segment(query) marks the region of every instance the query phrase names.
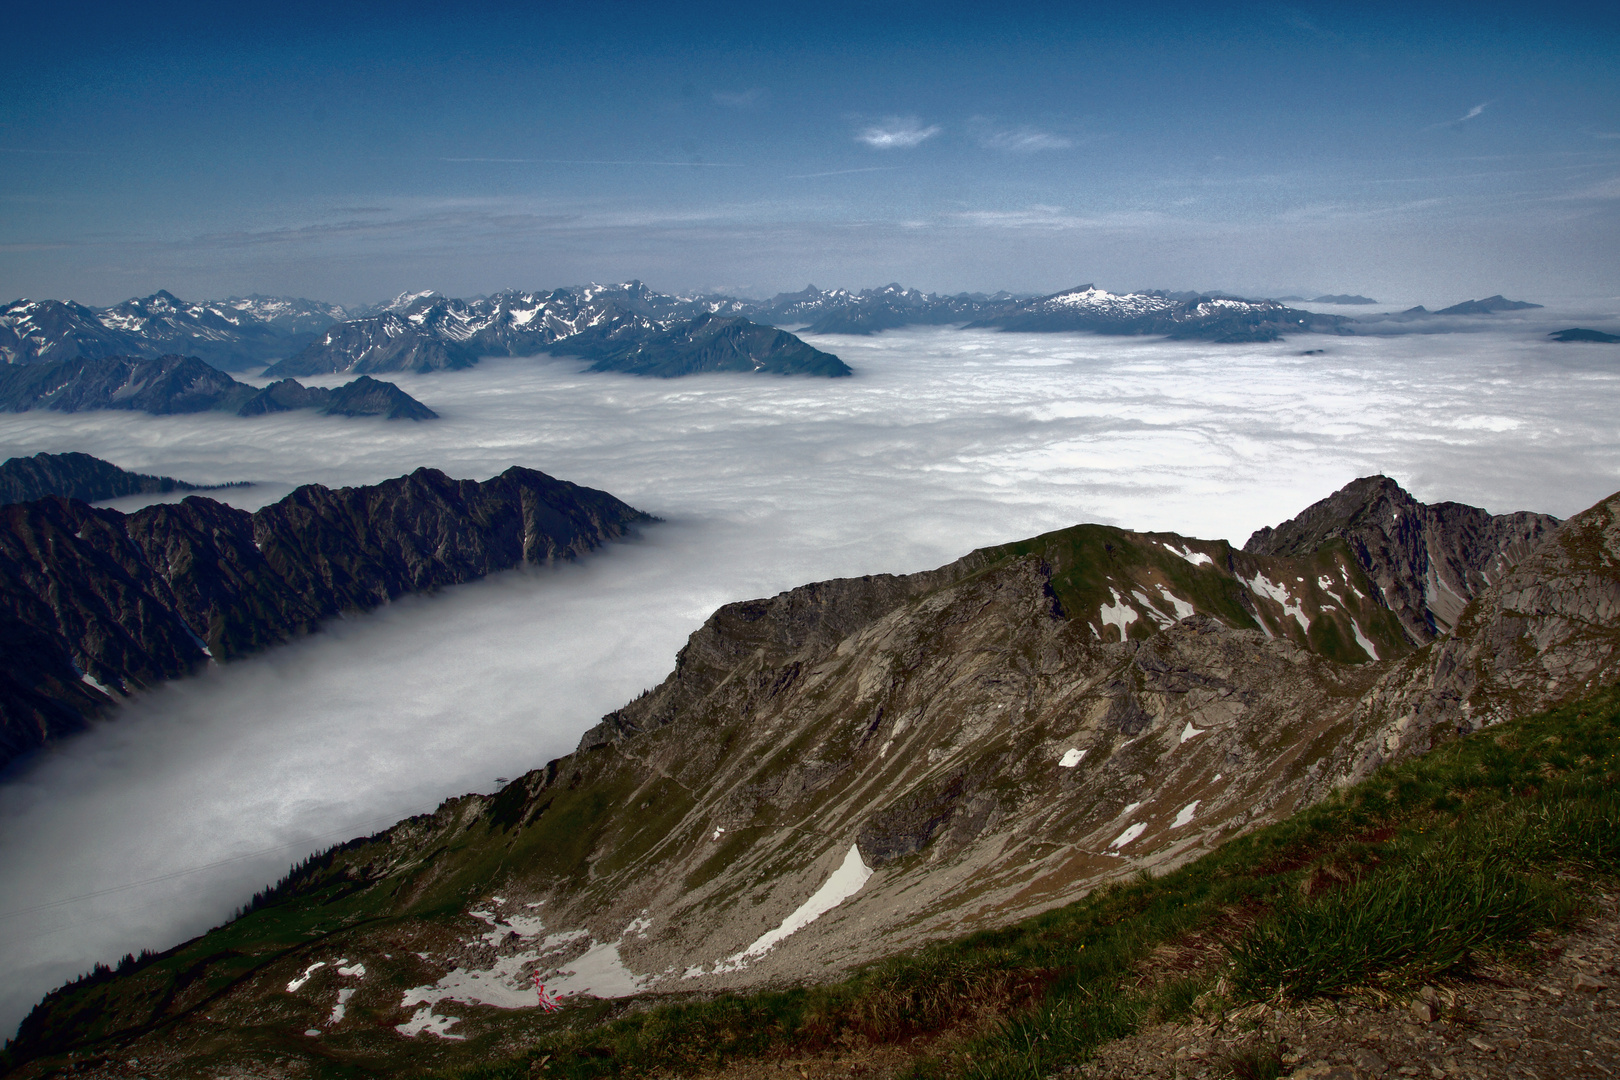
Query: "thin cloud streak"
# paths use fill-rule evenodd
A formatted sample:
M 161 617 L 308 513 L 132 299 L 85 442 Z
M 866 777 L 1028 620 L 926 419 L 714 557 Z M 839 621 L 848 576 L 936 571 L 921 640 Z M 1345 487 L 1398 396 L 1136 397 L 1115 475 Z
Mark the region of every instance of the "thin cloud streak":
M 905 168 L 901 166 L 873 166 L 875 167 L 854 168 L 785 176 L 783 179 L 806 179 L 886 171 L 895 171 Z
M 1024 154 L 1053 150 L 1071 149 L 1075 143 L 1069 138 L 1029 127 L 1019 128 L 988 133 L 981 137 L 980 142 L 985 148 Z
M 1481 116 L 1491 102 L 1485 102 L 1474 106 L 1462 116 L 1455 119 L 1430 125 L 1420 130 L 1427 131 L 1451 127 L 1458 127 Z
M 477 157 L 441 157 L 434 160 L 450 163 L 539 164 L 585 166 L 683 166 L 737 168 L 747 168 L 746 163 L 711 162 L 703 161 L 631 160 L 555 159 Z
M 944 129 L 939 125 L 922 126 L 921 121 L 915 118 L 892 117 L 882 123 L 869 126 L 855 135 L 855 140 L 875 149 L 911 149 L 938 135 Z

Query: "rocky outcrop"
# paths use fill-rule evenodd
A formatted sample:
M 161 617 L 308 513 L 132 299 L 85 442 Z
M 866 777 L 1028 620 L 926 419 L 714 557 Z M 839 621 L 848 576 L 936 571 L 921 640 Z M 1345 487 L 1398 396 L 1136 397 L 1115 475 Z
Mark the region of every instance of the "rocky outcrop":
M 1374 476 L 1359 479 L 1286 522 L 1256 531 L 1243 546 L 1246 553 L 1269 555 L 1297 555 L 1317 550 L 1333 539 L 1345 540 L 1360 566 L 1378 587 L 1380 599 L 1398 618 L 1411 643 L 1418 646 L 1452 630 L 1468 602 L 1532 551 L 1560 525 L 1558 519 L 1546 514 L 1523 512 L 1498 515 L 1458 503 L 1421 504 L 1386 476 Z
M 125 514 L 58 497 L 0 508 L 0 632 L 20 644 L 0 661 L 0 764 L 80 725 L 100 707 L 138 688 L 185 674 L 210 660 L 229 661 L 314 629 L 341 612 L 368 610 L 399 596 L 479 579 L 499 570 L 576 558 L 650 519 L 610 495 L 516 467 L 486 482 L 457 481 L 429 468 L 379 485 L 334 490 L 312 484 L 253 514 L 198 496 Z
M 18 412 L 40 409 L 64 412 L 103 410 L 130 410 L 162 415 L 220 411 L 246 416 L 308 408 L 336 416 L 380 415 L 388 418 L 431 419 L 438 415 L 394 385 L 363 377 L 336 389 L 304 387 L 290 378 L 261 389 L 240 382 L 198 358 L 168 355 L 154 358 L 127 356 L 20 365 L 0 366 L 0 409 Z

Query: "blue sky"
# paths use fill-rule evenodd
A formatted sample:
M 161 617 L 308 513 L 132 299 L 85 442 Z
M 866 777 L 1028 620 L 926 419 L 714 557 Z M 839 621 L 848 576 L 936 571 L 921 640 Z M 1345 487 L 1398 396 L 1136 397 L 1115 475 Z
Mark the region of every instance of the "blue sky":
M 461 294 L 639 277 L 660 288 L 748 292 L 899 281 L 931 289 L 1046 291 L 1090 281 L 1110 287 L 1219 288 L 1242 292 L 1345 291 L 1431 304 L 1491 293 L 1614 298 L 1620 288 L 1620 16 L 1594 8 L 1301 6 L 1068 8 L 904 3 L 796 8 L 609 4 L 559 6 L 276 7 L 273 11 L 63 6 L 8 15 L 8 62 L 0 80 L 0 293 L 107 303 L 162 287 L 193 299 L 259 290 L 359 303 L 421 286 Z

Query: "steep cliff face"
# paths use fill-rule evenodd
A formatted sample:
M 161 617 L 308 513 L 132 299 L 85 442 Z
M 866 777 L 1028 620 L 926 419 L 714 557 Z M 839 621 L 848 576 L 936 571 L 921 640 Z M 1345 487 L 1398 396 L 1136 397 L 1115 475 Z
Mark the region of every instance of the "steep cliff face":
M 1454 629 L 1465 604 L 1532 551 L 1560 524 L 1557 518 L 1544 514 L 1523 512 L 1498 515 L 1458 503 L 1421 504 L 1386 476 L 1360 478 L 1287 522 L 1255 531 L 1243 547 L 1245 552 L 1270 555 L 1297 555 L 1317 550 L 1332 539 L 1342 539 L 1378 587 L 1382 601 L 1397 615 L 1411 643 L 1418 646 Z
M 1421 751 L 1415 726 L 1385 723 L 1421 706 L 1442 717 L 1450 700 L 1478 721 L 1540 706 L 1617 675 L 1612 642 L 1620 632 L 1620 495 L 1555 531 L 1516 571 L 1494 575 L 1448 637 L 1416 649 L 1341 534 L 1289 556 L 1237 551 L 1222 543 L 1085 525 L 978 552 L 932 573 L 829 581 L 720 609 L 688 640 L 667 680 L 586 732 L 577 751 L 487 796 L 471 795 L 332 852 L 285 884 L 268 910 L 227 928 L 234 956 L 264 957 L 207 1001 L 207 1024 L 188 1013 L 195 996 L 171 972 L 208 986 L 220 943 L 207 937 L 121 985 L 118 1022 L 131 1037 L 169 1018 L 160 1038 L 175 1062 L 218 1049 L 222 1023 L 233 1055 L 284 1044 L 289 1024 L 323 1031 L 323 1053 L 416 1054 L 407 1038 L 501 1039 L 533 1009 L 533 975 L 555 990 L 613 996 L 813 979 L 939 936 L 999 925 L 1067 902 L 1112 877 L 1178 864 L 1240 832 L 1287 815 L 1388 753 Z M 335 985 L 299 982 L 311 963 L 331 957 L 365 965 L 350 1004 L 366 1021 L 328 1020 Z M 70 1031 L 70 1013 L 44 1008 L 37 1030 Z M 1389 562 L 1395 581 L 1417 596 L 1412 562 Z M 269 949 L 295 932 L 322 935 L 318 946 Z
M 312 484 L 253 514 L 198 496 L 126 515 L 60 497 L 0 507 L 0 625 L 29 646 L 0 662 L 0 763 L 82 723 L 98 706 L 140 687 L 185 674 L 211 659 L 228 661 L 306 632 L 343 611 L 365 611 L 401 595 L 474 580 L 499 570 L 576 558 L 649 518 L 610 495 L 516 467 L 486 482 L 457 481 L 429 468 L 379 485 L 333 490 Z

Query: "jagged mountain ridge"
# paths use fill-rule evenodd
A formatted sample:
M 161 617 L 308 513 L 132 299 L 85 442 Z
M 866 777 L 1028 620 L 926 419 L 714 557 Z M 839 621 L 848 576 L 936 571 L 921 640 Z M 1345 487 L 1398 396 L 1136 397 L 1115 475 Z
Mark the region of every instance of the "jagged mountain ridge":
M 315 860 L 276 892 L 273 906 L 226 929 L 235 956 L 263 956 L 262 968 L 207 999 L 207 1024 L 188 1013 L 199 993 L 174 984 L 176 971 L 199 983 L 224 939 L 208 936 L 125 978 L 95 1022 L 115 1013 L 131 1036 L 163 1020 L 161 1053 L 178 1069 L 202 1052 L 248 1058 L 305 1025 L 320 1032 L 324 1060 L 417 1061 L 427 1052 L 442 1068 L 473 1059 L 532 1009 L 531 971 L 560 991 L 698 990 L 818 977 L 928 939 L 999 924 L 1066 902 L 1103 880 L 1184 861 L 1240 831 L 1280 818 L 1366 766 L 1369 754 L 1414 753 L 1456 733 L 1455 715 L 1401 713 L 1389 703 L 1402 687 L 1446 691 L 1438 646 L 1416 647 L 1343 536 L 1301 555 L 1262 556 L 1179 536 L 1082 526 L 979 552 L 930 573 L 828 581 L 719 609 L 690 639 L 665 682 L 592 728 L 575 752 L 489 796 L 469 795 Z M 1614 674 L 1620 635 L 1620 495 L 1561 526 L 1515 571 L 1485 586 L 1445 647 L 1496 642 L 1473 666 L 1475 700 L 1514 680 L 1538 642 L 1548 642 L 1554 662 L 1534 673 L 1540 702 Z M 334 982 L 308 982 L 311 962 L 341 956 L 366 967 L 365 983 L 347 983 L 351 1021 L 329 1018 Z M 25 1029 L 72 1041 L 68 997 L 46 1004 Z M 320 944 L 264 955 L 254 934 L 321 933 Z M 151 1065 L 159 1044 L 139 1038 L 123 1051 Z M 468 1038 L 421 1052 L 400 1036 Z M 838 885 L 809 924 L 792 916 Z M 1587 659 L 1560 675 L 1567 641 Z M 1583 553 L 1566 566 L 1554 550 Z
M 399 596 L 470 581 L 500 570 L 576 558 L 652 519 L 604 492 L 560 481 L 536 471 L 514 467 L 487 482 L 457 481 L 429 468 L 376 485 L 335 490 L 311 484 L 252 514 L 198 495 L 125 514 L 58 497 L 0 507 L 0 636 L 9 646 L 0 661 L 0 764 L 82 726 L 118 697 L 215 661 L 227 662 L 316 629 L 321 622 L 346 611 L 366 611 Z
M 546 353 L 579 357 L 591 361 L 591 370 L 671 377 L 702 371 L 736 371 L 840 377 L 852 373 L 844 363 L 785 332 L 757 324 L 739 314 L 740 302 L 722 298 L 683 298 L 654 293 L 639 281 L 617 286 L 559 289 L 547 294 L 510 291 L 472 301 L 447 298 L 431 292 L 404 295 L 380 313 L 332 327 L 305 350 L 266 369 L 270 375 L 304 375 L 328 372 L 456 369 L 474 365 L 480 356 L 530 356 Z
M 347 316 L 341 307 L 302 299 L 258 296 L 197 303 L 185 303 L 163 289 L 153 294 L 99 310 L 70 302 L 18 300 L 0 309 L 0 361 L 9 364 L 40 363 L 121 355 L 152 356 L 180 353 L 198 356 L 222 370 L 242 370 L 297 351 L 322 330 Z
M 216 489 L 223 486 L 248 486 L 242 482 L 225 485 L 196 485 L 172 478 L 132 472 L 87 454 L 72 452 L 56 454 L 42 452 L 30 457 L 14 457 L 0 464 L 0 505 L 57 496 L 91 502 L 128 495 Z
M 840 289 L 822 291 L 811 285 L 799 293 L 782 293 L 748 311 L 751 316 L 778 325 L 806 324 L 808 333 L 866 335 L 910 325 L 938 325 L 968 322 L 996 309 L 1012 297 L 1008 294 L 934 294 L 893 284 L 857 292 Z
M 1271 555 L 1297 555 L 1315 551 L 1334 538 L 1349 542 L 1360 564 L 1379 588 L 1383 603 L 1398 617 L 1411 643 L 1424 644 L 1452 630 L 1466 603 L 1536 548 L 1561 522 L 1550 515 L 1524 512 L 1494 516 L 1483 510 L 1453 502 L 1421 504 L 1389 478 L 1380 475 L 1358 479 L 1285 523 L 1256 531 L 1243 546 L 1245 553 Z
M 389 419 L 434 419 L 437 414 L 393 384 L 363 376 L 338 388 L 306 387 L 289 378 L 262 388 L 242 383 L 199 358 L 168 355 L 157 357 L 119 356 L 0 366 L 0 409 L 16 412 L 44 409 L 54 411 L 131 410 L 163 415 L 218 411 L 247 416 L 309 408 L 330 415 L 355 416 L 379 415 Z

